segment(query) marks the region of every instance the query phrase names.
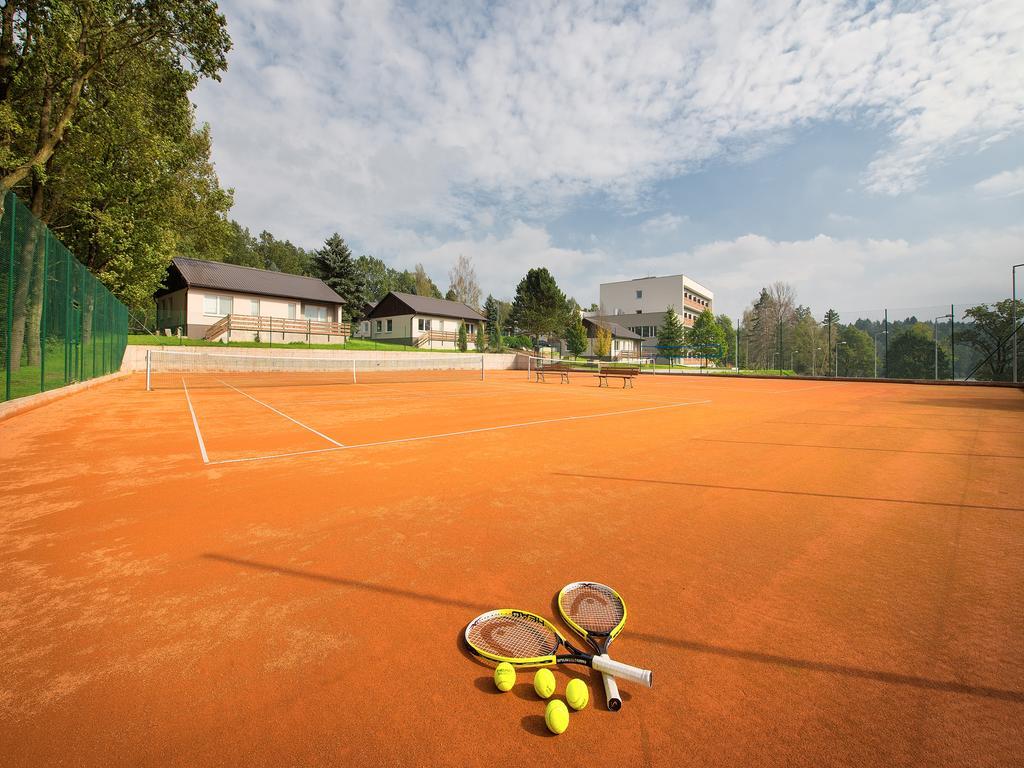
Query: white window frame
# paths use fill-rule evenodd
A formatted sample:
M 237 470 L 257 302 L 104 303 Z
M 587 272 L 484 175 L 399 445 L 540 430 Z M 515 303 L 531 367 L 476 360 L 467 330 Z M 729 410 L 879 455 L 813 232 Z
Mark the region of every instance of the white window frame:
M 327 320 L 327 311 L 326 307 L 315 305 L 303 305 L 303 318 L 312 321 L 318 321 L 323 322 Z M 315 314 L 315 316 L 311 316 L 311 312 Z
M 418 331 L 431 331 L 431 318 L 424 318 L 420 317 L 422 318 L 418 318 Z
M 250 314 L 253 316 L 260 316 L 260 299 L 250 299 Z
M 393 329 L 393 323 L 392 319 L 387 319 L 386 322 L 386 331 L 387 333 L 391 333 Z
M 382 320 L 377 320 L 375 321 L 376 325 L 376 332 L 378 333 L 382 332 Z
M 638 299 L 638 300 L 643 298 L 643 291 L 641 290 L 636 290 L 636 299 Z
M 289 302 L 287 306 L 288 319 L 293 320 L 297 319 L 298 309 L 298 304 Z
M 233 313 L 233 297 L 228 295 L 216 294 L 204 294 L 203 301 L 203 314 L 206 316 L 217 316 L 222 317 Z M 211 310 L 211 301 L 213 305 Z

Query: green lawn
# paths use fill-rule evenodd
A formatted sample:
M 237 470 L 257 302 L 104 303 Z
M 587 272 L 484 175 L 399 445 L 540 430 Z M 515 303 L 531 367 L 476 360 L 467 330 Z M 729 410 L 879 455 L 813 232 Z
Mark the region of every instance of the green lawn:
M 288 343 L 248 342 L 221 342 L 198 339 L 145 335 L 128 335 L 128 345 L 163 346 L 198 346 L 260 348 L 357 350 L 370 351 L 382 351 L 441 352 L 458 352 L 458 349 L 423 348 L 368 339 L 352 338 L 345 344 L 308 344 L 304 342 Z M 472 344 L 468 348 L 469 353 L 474 351 Z

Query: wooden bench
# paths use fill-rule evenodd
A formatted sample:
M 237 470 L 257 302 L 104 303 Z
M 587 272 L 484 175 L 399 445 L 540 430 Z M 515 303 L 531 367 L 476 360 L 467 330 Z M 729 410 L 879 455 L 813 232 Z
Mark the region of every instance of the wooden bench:
M 557 372 L 560 376 L 560 383 L 569 383 L 569 373 L 573 371 L 572 366 L 564 363 L 555 363 L 536 368 L 536 382 L 546 382 L 545 375 L 549 373 L 553 374 Z
M 608 368 L 594 375 L 599 379 L 599 387 L 604 386 L 610 386 L 609 382 L 610 378 L 621 378 L 625 389 L 628 383 L 629 387 L 633 389 L 633 379 L 641 372 L 638 366 L 618 366 Z

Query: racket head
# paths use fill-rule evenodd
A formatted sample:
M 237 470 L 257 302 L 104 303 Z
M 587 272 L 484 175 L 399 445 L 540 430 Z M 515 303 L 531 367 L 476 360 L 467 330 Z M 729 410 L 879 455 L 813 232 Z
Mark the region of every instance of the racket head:
M 559 646 L 565 644 L 565 639 L 551 623 L 539 615 L 523 610 L 506 608 L 489 611 L 475 618 L 467 625 L 464 636 L 466 644 L 475 655 L 496 662 L 506 662 L 518 667 L 548 666 L 556 664 L 556 652 Z
M 606 646 L 623 630 L 628 612 L 623 598 L 612 588 L 596 582 L 573 582 L 562 588 L 558 594 L 557 602 L 560 615 L 573 630 L 589 640 L 594 639 L 604 640 Z

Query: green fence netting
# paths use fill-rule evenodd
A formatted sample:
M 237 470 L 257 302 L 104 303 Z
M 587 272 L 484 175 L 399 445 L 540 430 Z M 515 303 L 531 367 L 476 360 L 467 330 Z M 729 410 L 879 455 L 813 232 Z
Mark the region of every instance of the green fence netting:
M 74 257 L 52 232 L 29 211 L 13 193 L 6 192 L 0 229 L 0 400 L 4 401 L 49 390 L 117 371 L 120 367 L 127 341 L 128 311 L 92 273 Z

